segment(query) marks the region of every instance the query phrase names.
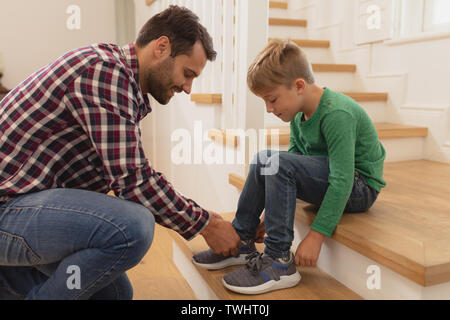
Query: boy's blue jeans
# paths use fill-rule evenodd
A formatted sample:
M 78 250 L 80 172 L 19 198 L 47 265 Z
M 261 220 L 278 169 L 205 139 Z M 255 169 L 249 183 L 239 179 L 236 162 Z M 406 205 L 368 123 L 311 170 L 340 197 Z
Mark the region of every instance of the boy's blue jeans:
M 0 206 L 0 299 L 56 299 L 60 300 L 73 299 L 132 299 L 133 293 L 131 284 L 125 272 L 139 263 L 152 244 L 155 220 L 151 212 L 141 205 L 99 193 L 73 189 L 52 189 L 20 196 Z
M 265 252 L 277 258 L 288 255 L 290 250 L 294 235 L 294 218 L 297 198 L 312 204 L 320 206 L 328 187 L 329 165 L 328 157 L 320 156 L 307 156 L 289 152 L 264 150 L 258 153 L 250 166 L 249 173 L 239 200 L 236 214 L 233 224 L 240 238 L 244 240 L 253 239 L 260 221 L 259 217 L 265 208 L 265 224 L 267 236 L 264 241 L 266 246 Z M 363 176 L 355 172 L 353 189 L 344 211 L 354 213 L 367 211 L 372 205 L 378 196 L 378 192 L 367 185 Z M 268 175 L 262 174 L 262 170 L 266 170 L 270 167 L 274 174 Z

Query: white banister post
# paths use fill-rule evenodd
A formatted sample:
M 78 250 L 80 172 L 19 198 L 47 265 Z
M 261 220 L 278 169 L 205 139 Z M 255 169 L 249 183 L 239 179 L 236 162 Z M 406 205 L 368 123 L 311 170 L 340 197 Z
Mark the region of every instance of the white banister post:
M 259 131 L 265 128 L 264 119 L 265 105 L 262 99 L 257 97 L 248 89 L 247 82 L 247 72 L 250 65 L 262 49 L 266 46 L 268 39 L 268 28 L 269 0 L 237 0 L 238 7 L 237 10 L 236 24 L 238 28 L 237 32 L 236 45 L 238 49 L 236 59 L 237 78 L 236 117 L 236 127 L 245 131 L 254 130 L 259 138 Z M 246 163 L 245 168 L 245 176 L 247 175 L 249 163 L 253 158 L 255 154 L 248 154 L 252 150 L 257 150 L 257 146 L 250 146 L 247 139 L 245 146 Z
M 222 46 L 223 50 L 222 55 L 222 74 L 223 79 L 222 84 L 223 88 L 222 99 L 222 106 L 221 127 L 224 131 L 228 128 L 233 128 L 233 98 L 234 92 L 233 88 L 234 84 L 233 78 L 234 72 L 233 68 L 234 54 L 233 46 L 234 28 L 235 30 L 234 19 L 235 9 L 234 1 L 230 0 L 223 0 L 223 17 L 222 15 L 223 23 L 223 36 L 222 40 L 223 44 Z

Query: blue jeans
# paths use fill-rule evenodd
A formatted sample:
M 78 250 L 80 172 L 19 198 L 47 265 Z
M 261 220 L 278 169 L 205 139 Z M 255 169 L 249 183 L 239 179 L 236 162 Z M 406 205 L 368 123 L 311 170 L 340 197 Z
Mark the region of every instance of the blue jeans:
M 95 299 L 121 299 L 128 300 L 132 299 L 133 291 L 131 284 L 125 272 L 139 263 L 152 244 L 155 220 L 151 212 L 141 205 L 99 193 L 73 189 L 52 189 L 20 196 L 0 206 L 0 299 L 44 299 L 48 300 Z
M 266 246 L 265 252 L 277 258 L 288 255 L 294 238 L 294 220 L 297 198 L 317 206 L 321 204 L 328 187 L 329 165 L 328 157 L 322 156 L 308 156 L 282 151 L 274 151 L 266 150 L 258 153 L 250 166 L 249 173 L 239 200 L 236 215 L 233 221 L 233 225 L 242 240 L 254 239 L 260 220 L 259 218 L 265 208 L 265 224 L 267 236 L 264 240 Z M 355 171 L 354 185 L 344 212 L 349 213 L 354 213 L 367 211 L 372 206 L 378 195 L 377 191 L 368 186 L 363 176 Z M 269 168 L 275 168 L 275 174 L 267 175 L 261 173 Z

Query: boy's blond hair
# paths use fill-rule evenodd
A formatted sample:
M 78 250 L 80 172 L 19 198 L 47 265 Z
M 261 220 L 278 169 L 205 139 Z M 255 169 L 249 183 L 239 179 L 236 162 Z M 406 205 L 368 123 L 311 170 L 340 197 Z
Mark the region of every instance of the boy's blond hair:
M 314 76 L 312 71 L 312 67 L 303 51 L 294 43 L 289 40 L 271 40 L 264 50 L 257 56 L 252 64 L 249 68 L 247 78 L 247 82 L 249 87 L 252 92 L 256 93 L 262 90 L 271 89 L 283 85 L 290 89 L 295 79 L 301 78 L 310 84 L 314 83 Z

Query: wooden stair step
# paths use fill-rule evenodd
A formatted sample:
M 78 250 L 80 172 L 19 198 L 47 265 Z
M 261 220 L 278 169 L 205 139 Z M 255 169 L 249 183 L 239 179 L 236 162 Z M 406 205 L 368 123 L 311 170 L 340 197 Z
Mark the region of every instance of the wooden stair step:
M 379 139 L 411 138 L 414 137 L 426 137 L 428 134 L 428 128 L 398 124 L 388 123 L 374 123 L 376 129 L 378 133 Z M 279 145 L 289 145 L 290 127 L 283 126 L 281 127 L 272 127 L 268 128 L 269 133 L 271 129 L 279 130 Z M 272 134 L 267 134 L 269 145 L 271 141 Z
M 312 68 L 314 72 L 356 72 L 357 68 L 357 66 L 353 64 L 330 64 L 312 63 Z
M 235 266 L 220 270 L 208 270 L 195 266 L 202 277 L 210 287 L 220 300 L 322 300 L 360 300 L 362 298 L 354 292 L 318 268 L 306 267 L 297 267 L 302 277 L 301 281 L 296 287 L 269 292 L 264 294 L 254 295 L 244 295 L 232 292 L 225 288 L 222 283 L 222 277 L 240 266 Z M 186 241 L 177 234 L 172 234 L 173 238 L 175 242 L 188 259 L 190 260 L 195 253 L 208 249 L 208 246 L 202 237 L 197 237 L 190 241 Z M 234 217 L 234 213 L 221 214 L 225 220 L 231 221 Z M 264 247 L 262 244 L 257 244 L 258 251 L 262 252 Z
M 329 48 L 330 46 L 330 41 L 326 40 L 317 40 L 297 39 L 290 39 L 291 41 L 295 43 L 299 46 L 301 47 L 318 48 Z M 268 40 L 272 40 L 275 38 L 271 38 Z
M 269 18 L 269 25 L 272 26 L 287 26 L 306 27 L 307 25 L 307 20 L 297 19 L 277 18 Z
M 428 128 L 398 124 L 388 123 L 374 123 L 380 139 L 412 138 L 415 137 L 426 137 L 428 134 Z M 235 134 L 231 130 L 210 129 L 209 134 L 209 138 L 214 141 L 221 144 L 226 143 L 228 146 L 237 147 L 239 142 L 239 135 Z M 278 141 L 279 145 L 289 145 L 290 141 L 290 127 L 286 126 L 279 127 L 268 127 L 267 142 L 269 146 L 278 129 Z
M 269 8 L 276 9 L 286 9 L 288 8 L 288 4 L 287 2 L 277 1 L 270 1 L 269 4 Z
M 384 101 L 388 101 L 388 93 L 373 93 L 367 92 L 369 93 L 361 92 L 341 92 L 346 95 L 347 95 L 353 99 L 358 102 L 367 102 Z M 191 94 L 191 98 L 190 98 L 192 102 L 200 103 L 213 104 L 222 104 L 222 94 L 218 93 L 212 93 L 208 94 Z
M 198 103 L 213 104 L 222 104 L 222 94 L 213 93 L 211 94 L 192 94 L 190 95 L 191 101 Z
M 421 160 L 392 163 L 385 163 L 384 175 L 387 185 L 381 192 L 373 207 L 365 213 L 343 215 L 335 232 L 331 238 L 424 287 L 450 282 L 450 220 L 448 216 L 450 209 L 450 183 L 450 165 L 443 163 Z M 310 227 L 316 216 L 318 208 L 297 199 L 296 219 Z M 229 174 L 229 183 L 241 190 L 245 182 L 244 178 L 235 174 Z
M 368 102 L 383 101 L 387 101 L 388 99 L 388 93 L 378 92 L 380 93 L 362 92 L 341 92 L 344 94 L 350 97 L 356 101 L 359 102 Z

